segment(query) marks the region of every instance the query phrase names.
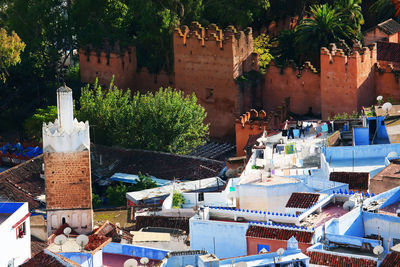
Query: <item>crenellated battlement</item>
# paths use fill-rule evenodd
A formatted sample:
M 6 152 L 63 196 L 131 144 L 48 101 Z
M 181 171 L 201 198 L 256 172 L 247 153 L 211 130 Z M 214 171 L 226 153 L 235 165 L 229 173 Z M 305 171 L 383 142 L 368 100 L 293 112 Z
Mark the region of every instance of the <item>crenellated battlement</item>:
M 354 44 L 352 51 L 347 54 L 342 48 L 338 48 L 335 43 L 331 43 L 328 48 L 324 47 L 321 48 L 321 69 L 324 63 L 334 64 L 336 63 L 348 65 L 359 64 L 363 64 L 374 65 L 377 61 L 377 51 L 376 44 L 372 44 L 367 47 L 363 47 L 358 44 Z
M 228 44 L 231 43 L 240 46 L 244 43 L 252 46 L 253 42 L 252 35 L 252 28 L 246 28 L 245 31 L 239 31 L 233 26 L 229 26 L 224 30 L 220 29 L 216 24 L 211 24 L 206 28 L 199 23 L 195 21 L 189 26 L 184 25 L 174 29 L 174 38 L 179 38 L 184 45 L 188 45 L 188 40 L 191 39 L 197 40 L 200 45 L 204 47 L 209 43 L 215 43 L 220 49 L 224 49 L 224 44 Z
M 287 70 L 291 70 L 296 73 L 297 78 L 301 78 L 302 77 L 304 72 L 306 71 L 317 75 L 321 72 L 309 61 L 304 62 L 304 64 L 298 67 L 294 61 L 289 61 L 288 65 L 282 66 L 276 65 L 274 61 L 271 61 L 267 68 L 280 68 L 280 74 L 283 75 Z

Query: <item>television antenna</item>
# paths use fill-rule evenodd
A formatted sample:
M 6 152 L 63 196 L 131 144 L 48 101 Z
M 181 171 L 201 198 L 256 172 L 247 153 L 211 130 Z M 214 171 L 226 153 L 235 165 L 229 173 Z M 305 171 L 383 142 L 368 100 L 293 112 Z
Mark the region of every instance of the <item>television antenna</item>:
M 149 259 L 147 257 L 143 257 L 140 259 L 140 263 L 144 265 L 145 266 L 149 263 Z
M 123 267 L 137 267 L 138 265 L 137 261 L 134 259 L 129 259 L 125 261 L 123 265 Z
M 82 251 L 86 245 L 87 245 L 89 241 L 88 236 L 84 235 L 80 235 L 76 238 L 76 242 L 79 246 L 81 250 Z
M 56 236 L 54 240 L 54 242 L 55 244 L 60 246 L 60 251 L 62 251 L 62 245 L 66 243 L 67 241 L 67 237 L 65 235 L 61 234 L 57 236 Z
M 63 231 L 63 232 L 69 239 L 69 236 L 72 230 L 70 227 L 66 227 Z

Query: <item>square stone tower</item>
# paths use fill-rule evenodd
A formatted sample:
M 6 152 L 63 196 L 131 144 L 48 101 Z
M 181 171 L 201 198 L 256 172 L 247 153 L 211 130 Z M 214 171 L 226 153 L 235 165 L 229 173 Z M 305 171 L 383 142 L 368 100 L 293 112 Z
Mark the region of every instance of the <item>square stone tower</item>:
M 91 178 L 90 151 L 89 122 L 78 122 L 73 116 L 73 108 L 72 89 L 64 85 L 57 90 L 57 101 L 58 119 L 53 123 L 43 124 L 43 147 L 44 155 L 46 198 L 47 220 L 47 231 L 49 236 L 64 223 L 68 223 L 73 229 L 79 233 L 86 234 L 92 231 L 93 225 L 92 197 Z

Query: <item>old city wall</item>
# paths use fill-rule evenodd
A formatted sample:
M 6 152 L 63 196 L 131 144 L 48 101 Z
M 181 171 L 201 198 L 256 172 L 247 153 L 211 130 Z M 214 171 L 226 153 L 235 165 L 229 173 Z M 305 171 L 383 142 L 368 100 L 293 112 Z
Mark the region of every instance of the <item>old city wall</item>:
M 81 151 L 83 152 L 61 153 L 44 153 L 45 168 L 46 204 L 46 208 L 49 210 L 66 209 L 91 209 L 92 205 L 91 200 L 90 160 L 90 156 L 89 151 Z
M 240 99 L 238 91 L 238 86 L 234 80 L 245 71 L 249 71 L 253 63 L 251 55 L 253 44 L 251 30 L 247 29 L 246 35 L 244 32 L 237 32 L 234 27 L 228 27 L 224 32 L 215 25 L 211 25 L 206 29 L 199 24 L 195 22 L 190 27 L 184 26 L 175 30 L 173 38 L 174 42 L 174 60 L 175 82 L 176 88 L 183 90 L 187 94 L 195 93 L 200 104 L 204 106 L 207 112 L 207 116 L 206 121 L 210 123 L 210 132 L 211 136 L 227 140 L 233 140 L 234 136 L 234 119 L 238 117 L 240 106 Z
M 375 77 L 376 83 L 376 95 L 382 95 L 386 102 L 388 99 L 396 103 L 400 102 L 400 81 L 399 83 L 400 75 L 400 68 L 395 67 L 391 64 L 384 64 L 380 61 L 377 67 L 375 74 L 376 78 Z
M 94 83 L 97 77 L 99 81 L 99 84 L 108 86 L 113 74 L 115 78 L 114 83 L 120 88 L 126 89 L 128 88 L 141 91 L 142 92 L 155 91 L 161 87 L 174 86 L 174 78 L 173 74 L 167 74 L 165 71 L 155 74 L 150 73 L 146 68 L 138 68 L 137 65 L 136 51 L 135 47 L 130 47 L 130 48 L 119 53 L 114 52 L 106 53 L 104 51 L 100 52 L 93 50 L 88 50 L 80 49 L 80 63 L 81 81 L 87 83 Z
M 280 68 L 271 63 L 264 77 L 263 100 L 264 108 L 268 110 L 274 110 L 281 105 L 284 100 L 289 97 L 290 101 L 289 110 L 294 113 L 301 114 L 306 114 L 311 106 L 313 114 L 319 114 L 321 111 L 321 99 L 320 76 L 315 68 L 310 63 L 304 64 L 302 68 L 290 67 Z
M 376 60 L 376 46 L 370 50 L 369 48 L 362 48 L 363 55 L 356 51 L 347 57 L 341 49 L 336 49 L 336 45 L 332 44 L 329 51 L 327 48 L 321 48 L 321 104 L 322 119 L 327 119 L 328 117 L 338 113 L 351 113 L 360 109 L 362 105 L 368 106 L 373 104 L 375 97 L 375 78 L 374 71 Z

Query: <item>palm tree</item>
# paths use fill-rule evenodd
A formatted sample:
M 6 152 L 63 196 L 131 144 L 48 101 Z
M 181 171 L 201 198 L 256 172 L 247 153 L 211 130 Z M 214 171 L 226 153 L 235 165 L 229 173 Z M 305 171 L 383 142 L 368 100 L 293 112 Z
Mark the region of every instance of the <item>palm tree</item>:
M 302 55 L 300 61 L 310 60 L 314 65 L 319 66 L 319 56 L 321 47 L 326 47 L 331 43 L 337 42 L 341 39 L 345 40 L 347 44 L 350 44 L 355 37 L 352 27 L 343 20 L 341 15 L 338 11 L 327 4 L 322 5 L 316 5 L 312 7 L 309 13 L 310 18 L 303 20 L 296 30 L 296 40 L 295 38 L 296 45 Z
M 335 6 L 337 10 L 341 15 L 342 19 L 343 19 L 348 22 L 352 26 L 356 33 L 360 31 L 362 27 L 360 26 L 364 24 L 364 19 L 363 17 L 361 5 L 362 1 L 360 0 L 336 0 L 335 2 Z

